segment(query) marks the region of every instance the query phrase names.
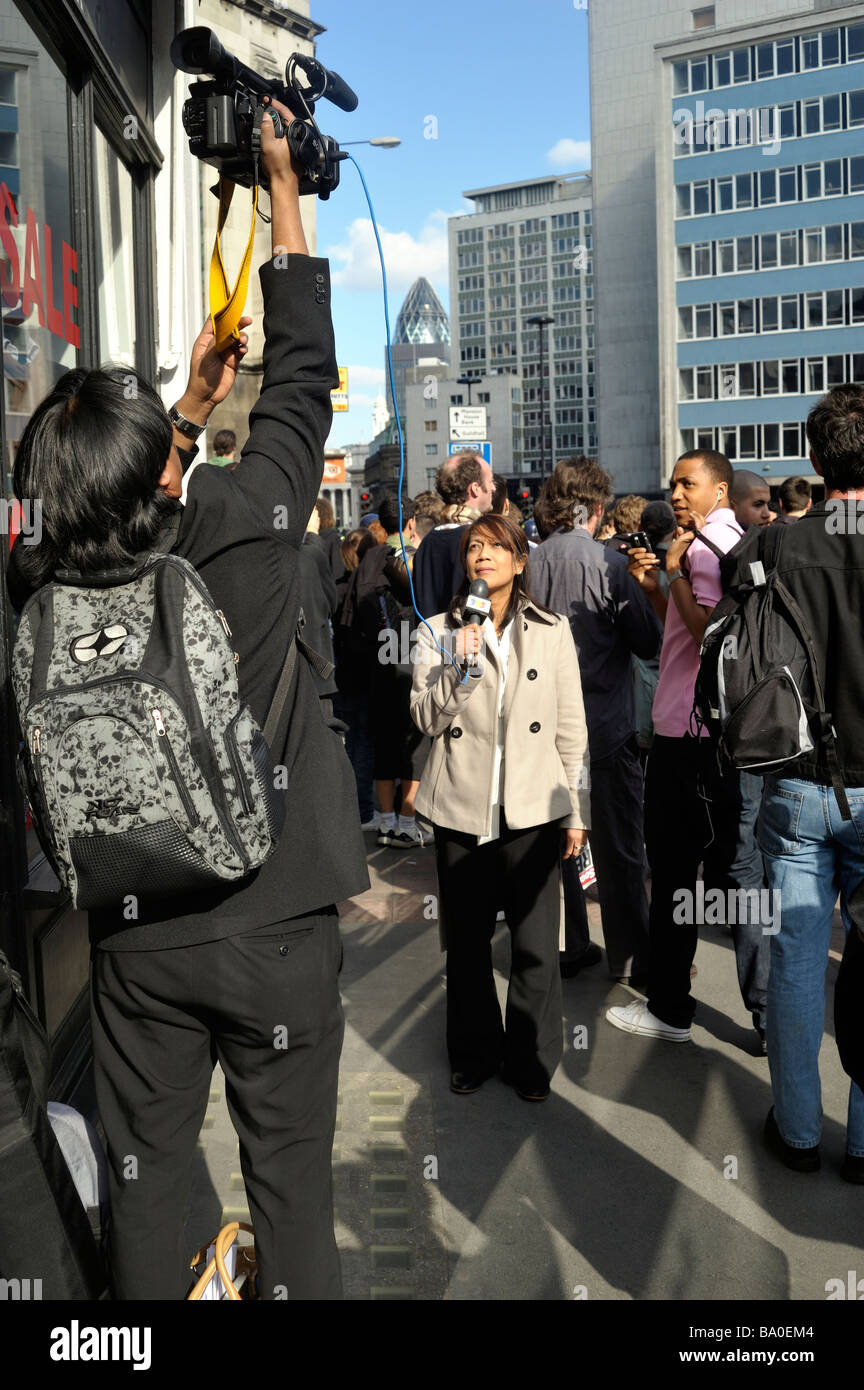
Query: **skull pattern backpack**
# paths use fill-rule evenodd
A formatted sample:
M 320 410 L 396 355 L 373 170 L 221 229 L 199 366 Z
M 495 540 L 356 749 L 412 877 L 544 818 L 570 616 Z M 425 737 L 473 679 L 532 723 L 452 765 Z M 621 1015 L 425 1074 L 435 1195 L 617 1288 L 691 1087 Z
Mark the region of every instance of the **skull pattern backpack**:
M 42 848 L 78 909 L 123 903 L 127 896 L 175 894 L 239 880 L 263 864 L 275 849 L 284 819 L 281 789 L 276 787 L 270 749 L 292 677 L 299 639 L 292 640 L 263 733 L 240 698 L 230 628 L 194 567 L 176 555 L 151 552 L 124 569 L 91 574 L 63 570 L 30 597 L 22 610 L 11 662 L 22 736 L 21 774 Z

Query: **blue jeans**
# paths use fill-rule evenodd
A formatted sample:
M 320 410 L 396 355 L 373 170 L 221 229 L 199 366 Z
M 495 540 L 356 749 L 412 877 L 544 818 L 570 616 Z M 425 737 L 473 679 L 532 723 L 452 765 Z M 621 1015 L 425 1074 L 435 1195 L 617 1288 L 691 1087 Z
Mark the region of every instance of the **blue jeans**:
M 757 832 L 770 890 L 779 891 L 779 931 L 771 937 L 771 959 L 767 1007 L 767 1038 L 776 1123 L 784 1140 L 792 1147 L 808 1148 L 819 1144 L 822 1115 L 818 1058 L 824 1027 L 825 979 L 834 905 L 839 890 L 844 924 L 849 931 L 848 898 L 864 877 L 864 788 L 846 790 L 853 820 L 842 821 L 832 788 L 802 780 L 767 777 Z M 864 1092 L 851 1082 L 847 1122 L 847 1152 L 864 1157 Z

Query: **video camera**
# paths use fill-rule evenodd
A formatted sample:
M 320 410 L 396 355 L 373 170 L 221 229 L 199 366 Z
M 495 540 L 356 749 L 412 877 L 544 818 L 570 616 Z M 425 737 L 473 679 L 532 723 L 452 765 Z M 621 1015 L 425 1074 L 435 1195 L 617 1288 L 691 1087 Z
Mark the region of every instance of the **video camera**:
M 195 27 L 183 31 L 173 39 L 170 55 L 175 66 L 184 72 L 211 75 L 213 80 L 193 83 L 181 116 L 192 154 L 216 168 L 225 178 L 249 188 L 256 182 L 267 188 L 266 172 L 259 163 L 260 139 L 259 107 L 272 117 L 277 137 L 287 137 L 293 157 L 302 170 L 299 193 L 315 193 L 325 201 L 339 184 L 339 162 L 346 157 L 334 139 L 321 134 L 314 118 L 315 101 L 325 97 L 347 113 L 356 109 L 358 98 L 342 79 L 309 56 L 293 52 L 286 64 L 285 83 L 261 76 L 226 51 L 213 31 L 205 27 Z M 266 95 L 287 106 L 296 119 L 287 127 L 277 111 L 262 103 Z M 305 83 L 297 77 L 302 72 Z

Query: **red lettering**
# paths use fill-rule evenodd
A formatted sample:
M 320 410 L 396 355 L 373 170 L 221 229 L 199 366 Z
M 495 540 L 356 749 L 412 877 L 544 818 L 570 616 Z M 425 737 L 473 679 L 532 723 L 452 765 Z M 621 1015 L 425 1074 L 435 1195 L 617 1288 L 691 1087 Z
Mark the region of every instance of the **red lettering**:
M 79 328 L 72 320 L 70 310 L 78 306 L 78 293 L 77 286 L 71 281 L 71 273 L 77 274 L 77 253 L 64 240 L 62 244 L 62 266 L 65 327 L 65 340 L 76 348 L 80 347 L 80 337 Z
M 22 312 L 25 319 L 30 315 L 34 302 L 38 309 L 38 318 L 40 326 L 45 326 L 44 300 L 37 225 L 35 215 L 28 207 L 26 218 L 26 235 L 24 265 L 24 275 L 22 291 Z
M 8 258 L 8 266 L 0 260 L 0 292 L 4 304 L 9 308 L 15 308 L 20 294 L 20 266 L 17 245 L 10 229 L 18 226 L 18 214 L 14 200 L 6 184 L 2 183 L 0 187 L 0 241 Z
M 58 336 L 63 336 L 63 318 L 60 310 L 54 305 L 53 282 L 53 259 L 52 234 L 50 226 L 46 223 L 44 227 L 45 286 L 46 311 L 47 325 L 50 332 Z

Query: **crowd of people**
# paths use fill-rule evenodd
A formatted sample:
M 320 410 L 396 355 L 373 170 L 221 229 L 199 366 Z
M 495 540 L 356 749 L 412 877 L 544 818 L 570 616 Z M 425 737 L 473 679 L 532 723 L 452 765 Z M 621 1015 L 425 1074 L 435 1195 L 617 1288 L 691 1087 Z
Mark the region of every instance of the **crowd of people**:
M 864 387 L 837 387 L 813 408 L 806 424 L 822 501 L 801 477 L 782 484 L 776 514 L 765 479 L 707 448 L 686 453 L 674 463 L 669 500 L 614 496 L 614 479 L 583 456 L 558 462 L 526 520 L 483 458 L 468 451 L 445 460 L 430 491 L 411 498 L 385 494 L 344 538 L 318 488 L 337 375 L 326 263 L 308 256 L 291 153 L 264 117 L 261 150 L 271 189 L 273 260 L 261 268 L 266 336 L 261 394 L 240 459 L 230 430 L 216 435 L 212 464 L 189 469 L 210 413 L 232 390 L 247 336 L 220 351 L 209 320 L 194 347 L 187 390 L 169 413 L 145 380 L 130 402 L 127 369 L 67 372 L 32 415 L 15 456 L 15 495 L 43 499 L 43 540 L 12 547 L 7 579 L 20 624 L 13 665 L 22 730 L 38 692 L 67 719 L 90 660 L 138 688 L 160 655 L 146 638 L 155 605 L 171 606 L 167 579 L 156 604 L 144 582 L 161 556 L 206 586 L 231 678 L 215 681 L 212 651 L 183 613 L 171 628 L 169 671 L 190 713 L 171 750 L 161 708 L 139 708 L 136 756 L 159 790 L 142 806 L 117 750 L 117 713 L 97 705 L 106 676 L 93 681 L 90 730 L 51 771 L 64 741 L 39 727 L 23 743 L 33 815 L 50 859 L 74 890 L 91 866 L 102 865 L 104 900 L 90 910 L 93 1045 L 99 1114 L 109 1144 L 112 1291 L 125 1299 L 182 1297 L 189 1275 L 181 1238 L 192 1160 L 216 1058 L 222 1064 L 255 1233 L 262 1298 L 339 1299 L 330 1171 L 343 1022 L 338 983 L 342 954 L 336 905 L 369 886 L 363 830 L 388 851 L 435 849 L 447 974 L 447 1044 L 452 1092 L 470 1095 L 498 1071 L 524 1101 L 545 1101 L 562 1054 L 562 982 L 604 960 L 590 936 L 579 870 L 587 844 L 596 865 L 607 973 L 635 995 L 605 1014 L 618 1031 L 681 1045 L 691 1038 L 699 892 L 760 905 L 767 889 L 779 910 L 728 913 L 742 999 L 753 1020 L 754 1052 L 767 1056 L 774 1099 L 764 1140 L 790 1169 L 818 1169 L 825 970 L 838 892 L 854 970 L 861 972 L 864 884 L 864 539 L 864 526 L 835 524 L 864 501 Z M 772 552 L 817 665 L 825 709 L 802 756 L 763 775 L 729 764 L 693 712 L 701 646 L 721 605 L 758 579 L 770 527 L 782 533 Z M 221 830 L 271 799 L 275 786 L 286 792 L 272 855 L 251 873 L 215 874 L 192 892 L 185 871 L 204 872 L 199 810 L 213 793 Z M 860 978 L 846 970 L 837 1035 L 851 1080 L 844 1179 L 864 1183 L 864 1070 L 856 1011 Z M 195 685 L 268 735 L 233 758 L 213 744 Z M 502 914 L 512 941 L 506 1013 L 499 1010 L 490 945 Z M 123 873 L 144 863 L 148 878 L 131 911 Z M 82 818 L 77 839 L 65 827 L 72 811 Z M 134 622 L 145 637 L 122 650 Z M 25 652 L 48 641 L 31 668 Z

